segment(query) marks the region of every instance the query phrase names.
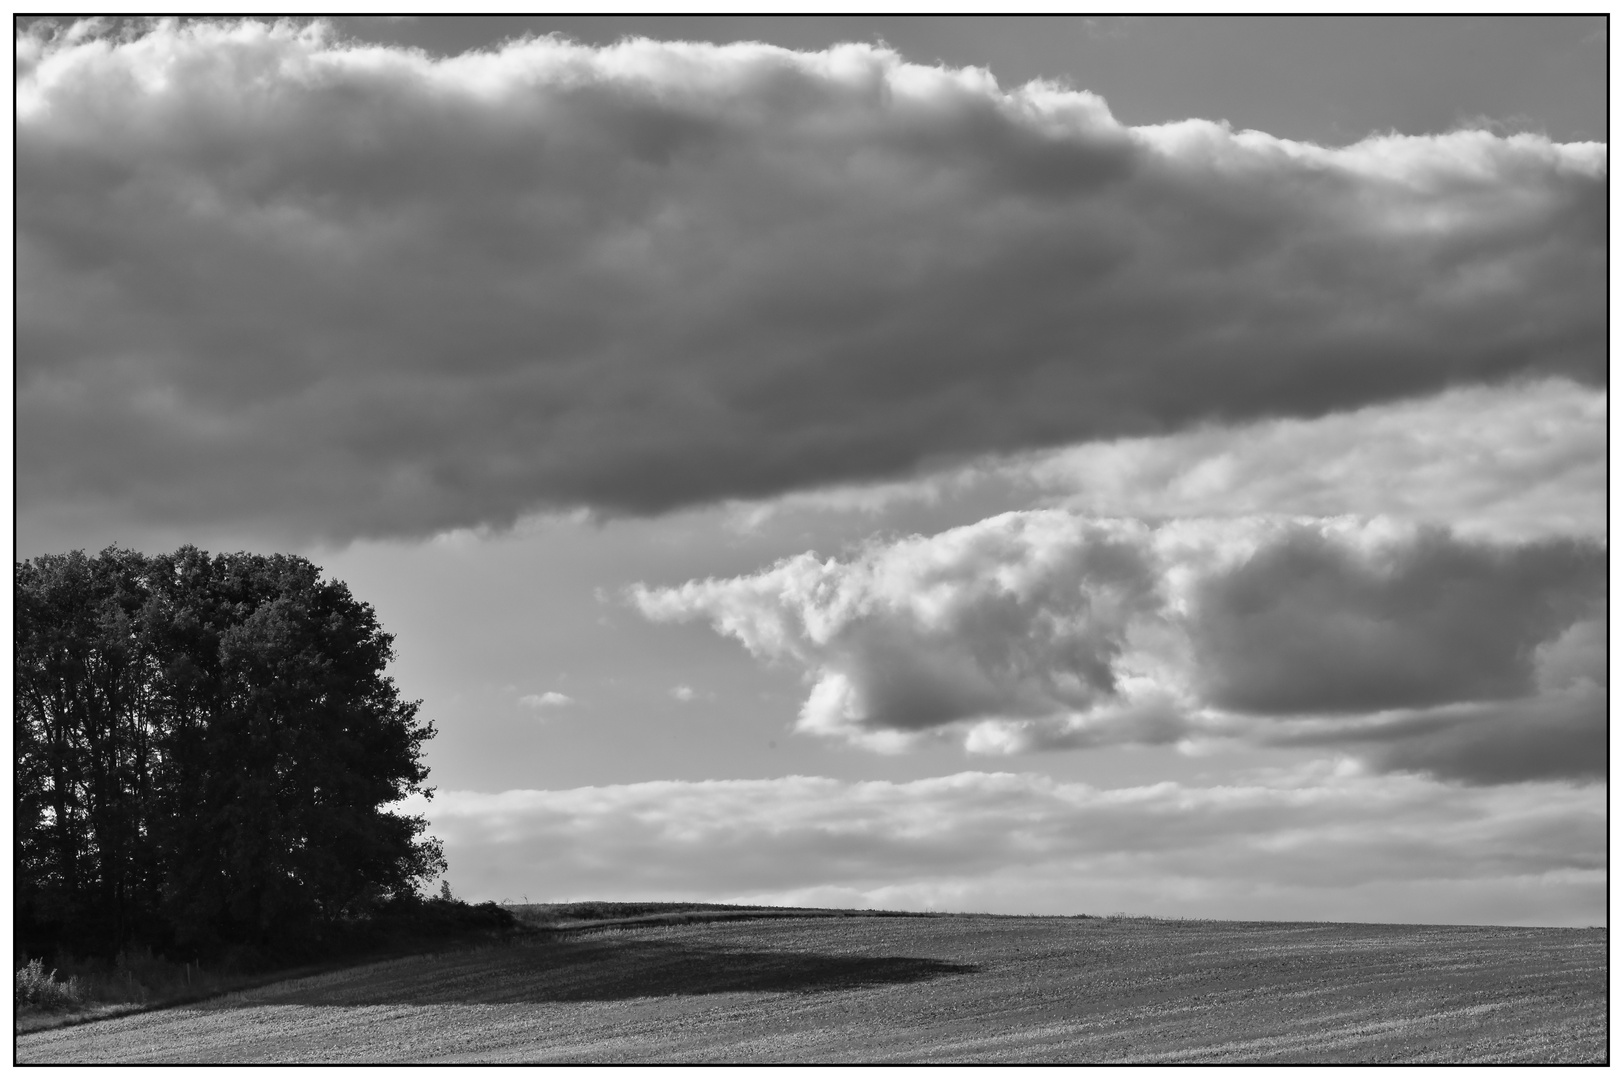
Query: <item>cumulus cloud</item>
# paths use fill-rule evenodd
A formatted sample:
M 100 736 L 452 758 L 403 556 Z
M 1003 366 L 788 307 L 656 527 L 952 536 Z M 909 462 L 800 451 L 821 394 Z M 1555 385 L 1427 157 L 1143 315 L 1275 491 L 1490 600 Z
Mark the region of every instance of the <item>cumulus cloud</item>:
M 1361 518 L 1183 520 L 1156 525 L 1055 509 L 1009 513 L 935 535 L 872 541 L 845 560 L 801 553 L 754 575 L 630 590 L 642 614 L 656 620 L 704 619 L 763 659 L 798 665 L 811 683 L 798 728 L 883 750 L 900 750 L 924 738 L 951 738 L 976 752 L 1214 738 L 1346 744 L 1378 766 L 1489 781 L 1548 775 L 1592 777 L 1605 766 L 1604 670 L 1605 550 L 1597 544 L 1564 539 L 1502 545 L 1461 538 L 1443 528 Z
M 1457 542 L 1442 532 L 1421 532 L 1369 552 L 1328 531 L 1296 528 L 1260 546 L 1241 564 L 1202 580 L 1189 625 L 1198 658 L 1202 698 L 1223 709 L 1257 714 L 1366 713 L 1395 708 L 1515 698 L 1533 689 L 1533 650 L 1595 610 L 1606 572 L 1602 552 L 1553 543 L 1500 550 Z
M 482 896 L 550 894 L 554 898 L 668 898 L 1057 913 L 1129 911 L 1164 915 L 1456 922 L 1599 921 L 1604 918 L 1606 802 L 1600 789 L 1551 783 L 1480 787 L 1437 783 L 1414 776 L 1365 774 L 1343 762 L 1319 762 L 1289 774 L 1258 774 L 1215 787 L 1172 783 L 1112 790 L 1031 775 L 972 773 L 901 783 L 794 776 L 771 780 L 666 781 L 558 791 L 442 792 L 422 806 L 459 877 Z
M 520 703 L 534 709 L 544 709 L 561 707 L 574 704 L 574 699 L 560 692 L 550 691 L 540 694 L 528 694 L 519 699 Z
M 1558 374 L 1595 386 L 1605 378 L 1606 147 L 1468 130 L 1323 148 L 1198 120 L 1138 129 L 1119 124 L 1098 96 L 1037 83 L 1003 89 L 987 71 L 922 67 L 873 45 L 802 54 L 769 47 L 632 41 L 601 49 L 541 38 L 441 60 L 407 49 L 347 44 L 319 27 L 164 22 L 143 35 L 27 30 L 16 36 L 17 499 L 29 520 L 235 526 L 334 540 L 509 523 L 526 511 L 575 506 L 636 512 L 907 473 L 953 457 L 1182 430 L 1201 422 L 1316 415 L 1466 383 Z

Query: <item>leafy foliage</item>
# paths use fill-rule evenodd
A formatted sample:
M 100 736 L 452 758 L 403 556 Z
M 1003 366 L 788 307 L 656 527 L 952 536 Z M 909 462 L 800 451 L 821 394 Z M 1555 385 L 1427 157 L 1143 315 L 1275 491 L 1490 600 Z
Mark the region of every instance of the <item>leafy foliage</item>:
M 302 557 L 208 553 L 185 547 L 157 557 L 120 549 L 39 557 L 15 567 L 16 918 L 20 945 L 65 946 L 106 955 L 137 941 L 198 955 L 234 949 L 267 956 L 341 932 L 445 868 L 440 845 L 423 835 L 425 820 L 384 809 L 409 793 L 427 792 L 421 747 L 434 733 L 382 672 L 394 654 L 373 610 Z
M 66 983 L 57 981 L 55 968 L 47 974 L 40 959 L 32 959 L 15 971 L 14 1002 L 17 1007 L 28 1006 L 40 1009 L 52 1010 L 77 1007 L 82 998 L 76 979 L 71 977 Z

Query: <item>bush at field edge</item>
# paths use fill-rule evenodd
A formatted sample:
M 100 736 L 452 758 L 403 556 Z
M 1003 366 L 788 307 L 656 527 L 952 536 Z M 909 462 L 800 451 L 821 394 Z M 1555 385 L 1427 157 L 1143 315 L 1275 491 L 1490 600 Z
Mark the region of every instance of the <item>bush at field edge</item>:
M 20 1008 L 25 1005 L 46 1010 L 74 1008 L 80 1005 L 83 997 L 77 978 L 70 977 L 66 983 L 56 981 L 56 968 L 46 973 L 41 959 L 32 959 L 15 971 L 15 1005 Z

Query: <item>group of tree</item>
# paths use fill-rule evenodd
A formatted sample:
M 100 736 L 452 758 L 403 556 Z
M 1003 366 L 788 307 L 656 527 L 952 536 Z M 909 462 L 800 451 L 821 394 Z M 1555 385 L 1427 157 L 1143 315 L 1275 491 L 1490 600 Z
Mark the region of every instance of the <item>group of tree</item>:
M 38 954 L 51 947 L 104 955 L 134 944 L 199 956 L 234 951 L 261 959 L 293 955 L 416 897 L 419 886 L 445 870 L 440 843 L 425 834 L 425 820 L 389 809 L 409 793 L 428 793 L 422 747 L 434 732 L 384 673 L 394 645 L 370 607 L 300 556 L 207 553 L 190 546 L 154 557 L 119 548 L 39 557 L 15 565 L 15 833 L 14 922 L 19 948 Z

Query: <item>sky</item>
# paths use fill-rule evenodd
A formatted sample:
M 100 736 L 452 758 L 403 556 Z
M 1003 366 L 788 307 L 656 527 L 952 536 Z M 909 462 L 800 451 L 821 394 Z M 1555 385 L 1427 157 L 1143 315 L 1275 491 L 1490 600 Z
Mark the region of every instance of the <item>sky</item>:
M 16 32 L 16 557 L 105 546 L 298 552 L 348 584 L 397 638 L 392 676 L 439 729 L 425 753 L 436 795 L 409 804 L 444 842 L 453 891 L 470 900 L 670 899 L 1023 913 L 1557 925 L 1604 924 L 1607 887 L 1607 40 L 1603 16 L 1554 18 L 361 18 L 316 22 L 31 22 Z

